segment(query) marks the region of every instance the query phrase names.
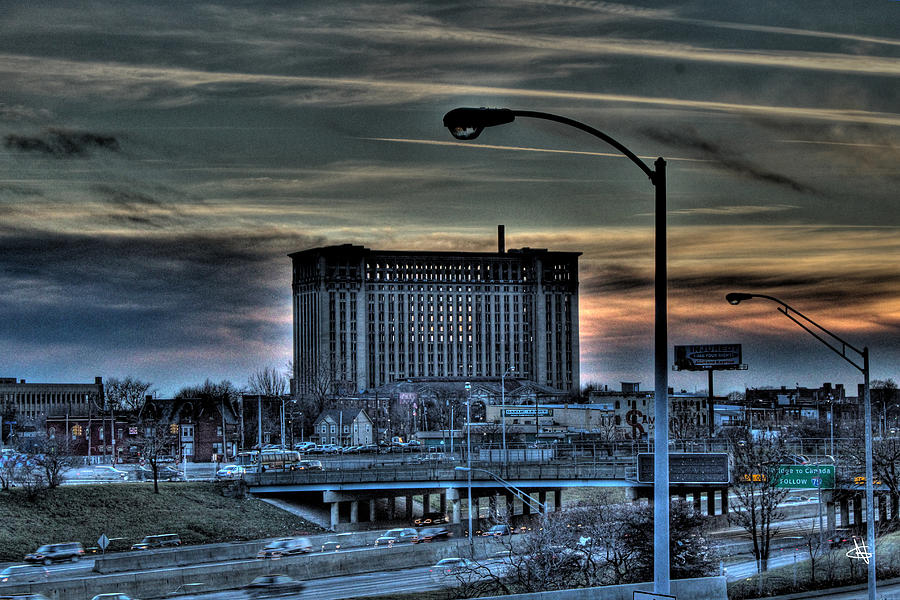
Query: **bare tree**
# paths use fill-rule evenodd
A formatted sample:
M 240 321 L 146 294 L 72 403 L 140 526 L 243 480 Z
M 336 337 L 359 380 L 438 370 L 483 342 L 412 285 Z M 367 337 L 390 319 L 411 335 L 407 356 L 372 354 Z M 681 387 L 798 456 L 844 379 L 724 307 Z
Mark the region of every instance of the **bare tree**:
M 177 439 L 176 430 L 173 431 L 170 424 L 157 420 L 142 425 L 143 429 L 142 436 L 137 442 L 141 455 L 145 459 L 151 470 L 153 478 L 153 493 L 159 494 L 158 480 L 162 457 L 168 456 Z
M 146 393 L 152 384 L 148 382 L 144 382 L 131 376 L 127 376 L 123 379 L 113 378 L 108 379 L 104 386 L 105 396 L 105 409 L 120 412 L 137 410 L 142 407 L 146 397 Z
M 70 451 L 68 441 L 68 432 L 61 438 L 55 436 L 51 437 L 44 434 L 39 435 L 33 444 L 30 454 L 35 465 L 42 472 L 44 481 L 49 489 L 57 488 L 63 481 L 63 472 L 73 465 L 74 458 Z
M 262 369 L 256 371 L 250 376 L 247 387 L 248 393 L 265 396 L 279 397 L 285 394 L 287 386 L 287 381 L 283 374 L 279 372 L 274 368 L 266 366 Z
M 777 467 L 789 455 L 780 437 L 761 436 L 754 438 L 748 430 L 734 430 L 730 435 L 733 463 L 734 482 L 731 488 L 738 503 L 729 513 L 729 521 L 748 532 L 753 545 L 753 553 L 758 562 L 760 572 L 767 570 L 771 539 L 779 532 L 776 523 L 784 516 L 779 507 L 791 490 L 779 487 L 781 477 Z

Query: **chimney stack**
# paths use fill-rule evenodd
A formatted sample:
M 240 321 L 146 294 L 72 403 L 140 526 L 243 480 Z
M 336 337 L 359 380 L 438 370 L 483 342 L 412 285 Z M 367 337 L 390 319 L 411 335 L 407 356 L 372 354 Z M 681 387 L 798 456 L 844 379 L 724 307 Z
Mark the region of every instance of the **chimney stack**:
M 505 253 L 505 225 L 498 225 L 498 252 L 501 254 Z

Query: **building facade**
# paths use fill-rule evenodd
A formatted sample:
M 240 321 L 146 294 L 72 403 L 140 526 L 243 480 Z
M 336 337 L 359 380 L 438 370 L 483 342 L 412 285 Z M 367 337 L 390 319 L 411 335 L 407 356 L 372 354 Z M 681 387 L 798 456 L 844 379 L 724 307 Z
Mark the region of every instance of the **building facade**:
M 314 433 L 313 438 L 320 444 L 335 444 L 339 446 L 362 445 L 372 444 L 376 442 L 374 424 L 365 410 L 353 409 L 330 409 L 325 411 L 316 419 L 313 429 Z
M 498 252 L 414 252 L 374 250 L 350 244 L 312 249 L 290 254 L 292 261 L 294 389 L 300 393 L 327 388 L 328 393 L 356 393 L 410 378 L 500 377 L 512 367 L 517 377 L 559 389 L 577 391 L 579 386 L 578 253 L 526 248 L 506 251 L 501 238 Z
M 92 412 L 91 405 L 100 406 L 103 402 L 104 390 L 102 378 L 97 376 L 93 383 L 31 383 L 13 378 L 0 378 L 0 405 L 11 405 L 17 417 L 24 419 L 45 419 L 52 416 L 86 416 Z

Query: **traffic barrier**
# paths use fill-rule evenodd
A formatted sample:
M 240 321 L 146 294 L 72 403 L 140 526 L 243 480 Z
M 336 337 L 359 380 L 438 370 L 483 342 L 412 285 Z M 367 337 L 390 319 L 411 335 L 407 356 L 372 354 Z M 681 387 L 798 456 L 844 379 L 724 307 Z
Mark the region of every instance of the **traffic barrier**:
M 301 580 L 319 579 L 324 572 L 332 576 L 347 575 L 415 567 L 433 564 L 442 558 L 469 555 L 469 544 L 466 538 L 445 542 L 418 544 L 402 544 L 363 551 L 326 553 L 285 557 L 277 559 L 248 559 L 222 564 L 197 564 L 189 566 L 174 566 L 169 564 L 161 570 L 155 567 L 131 573 L 103 574 L 81 579 L 61 580 L 41 584 L 5 586 L 2 591 L 12 593 L 42 593 L 52 600 L 69 600 L 73 598 L 89 598 L 96 594 L 117 592 L 144 599 L 162 598 L 182 585 L 190 583 L 203 583 L 203 592 L 240 588 L 260 575 L 282 573 Z M 495 538 L 474 538 L 473 543 L 476 556 L 488 556 L 505 546 Z M 170 550 L 142 554 L 145 559 L 156 555 L 168 555 Z

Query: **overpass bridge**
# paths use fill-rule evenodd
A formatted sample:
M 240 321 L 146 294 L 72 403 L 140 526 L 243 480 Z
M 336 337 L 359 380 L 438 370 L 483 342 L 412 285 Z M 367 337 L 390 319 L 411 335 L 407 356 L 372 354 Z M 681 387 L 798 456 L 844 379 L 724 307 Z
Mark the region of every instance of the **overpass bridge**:
M 461 523 L 461 498 L 469 493 L 469 473 L 455 468 L 458 462 L 444 461 L 431 466 L 394 464 L 331 468 L 323 471 L 305 470 L 272 470 L 245 474 L 244 480 L 253 494 L 287 496 L 329 505 L 331 528 L 336 531 L 353 530 L 367 522 L 376 522 L 379 511 L 389 522 L 404 518 L 410 524 L 416 517 L 429 513 L 449 514 L 450 523 Z M 533 502 L 523 501 L 522 494 L 554 510 L 561 508 L 563 489 L 579 487 L 628 488 L 632 499 L 652 499 L 652 484 L 637 482 L 635 457 L 624 457 L 592 462 L 553 461 L 534 464 L 473 461 L 471 475 L 472 510 L 474 515 L 482 515 L 482 505 L 486 500 L 488 515 L 507 518 L 531 514 Z M 698 512 L 705 503 L 708 515 L 728 513 L 727 484 L 671 484 L 670 494 L 686 500 L 690 497 Z M 491 476 L 488 472 L 498 475 L 502 482 Z M 398 510 L 398 499 L 404 508 Z

